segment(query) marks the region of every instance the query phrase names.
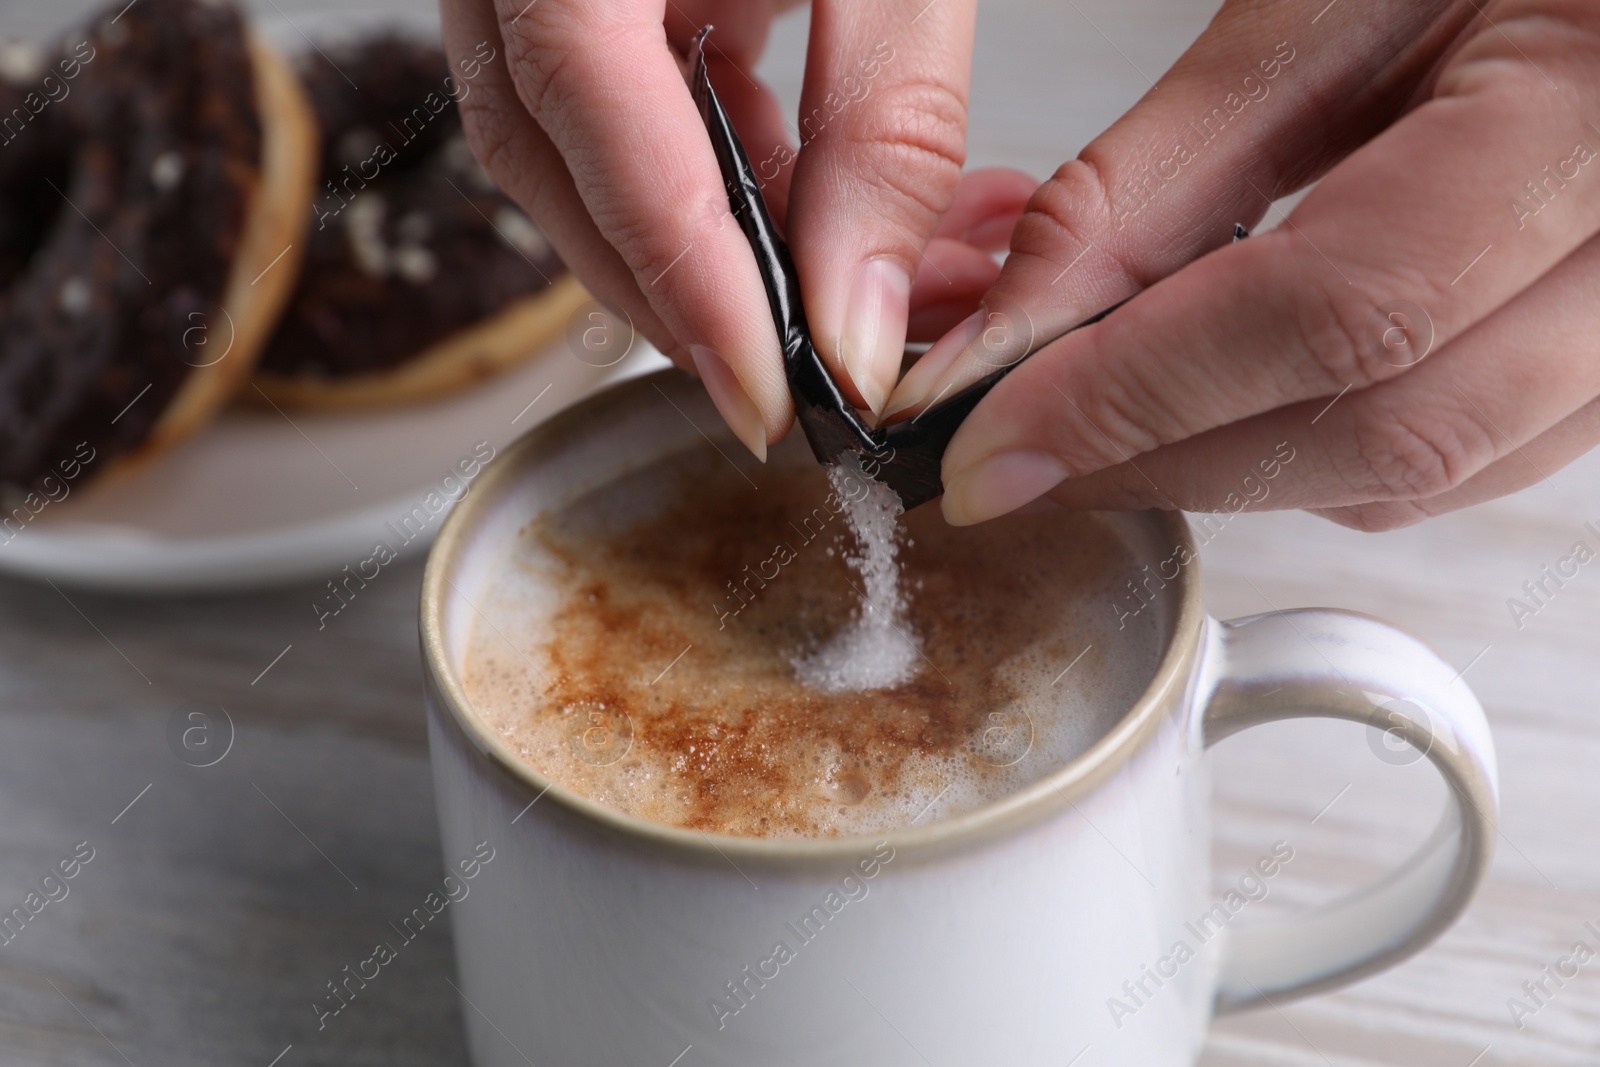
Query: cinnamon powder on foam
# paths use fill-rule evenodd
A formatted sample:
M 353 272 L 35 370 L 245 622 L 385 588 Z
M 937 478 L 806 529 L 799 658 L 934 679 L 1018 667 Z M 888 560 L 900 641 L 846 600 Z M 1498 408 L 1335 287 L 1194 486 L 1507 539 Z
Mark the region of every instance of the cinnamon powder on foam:
M 1101 516 L 1072 513 L 1011 517 L 973 528 L 949 528 L 933 507 L 900 517 L 907 534 L 899 554 L 902 619 L 916 657 L 887 684 L 865 690 L 807 684 L 805 663 L 853 627 L 863 627 L 862 576 L 845 558 L 859 552 L 842 513 L 854 503 L 807 457 L 791 453 L 755 473 L 756 489 L 714 451 L 702 445 L 630 473 L 525 526 L 500 568 L 470 639 L 462 679 L 474 709 L 535 768 L 592 799 L 648 819 L 707 831 L 753 836 L 814 836 L 879 832 L 966 811 L 1002 797 L 1071 760 L 1120 718 L 1149 680 L 1161 647 L 1156 613 L 1144 613 L 1119 632 L 1112 606 L 1135 566 L 1131 553 Z

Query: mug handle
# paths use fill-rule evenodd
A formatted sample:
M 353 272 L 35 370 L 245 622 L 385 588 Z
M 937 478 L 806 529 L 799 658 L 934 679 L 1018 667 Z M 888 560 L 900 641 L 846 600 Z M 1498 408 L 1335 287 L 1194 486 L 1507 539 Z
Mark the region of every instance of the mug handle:
M 1383 733 L 1368 733 L 1378 757 L 1397 763 L 1428 757 L 1454 795 L 1436 830 L 1404 864 L 1374 884 L 1308 912 L 1225 930 L 1214 1007 L 1219 1014 L 1335 988 L 1391 966 L 1429 944 L 1461 915 L 1490 865 L 1497 828 L 1498 794 L 1495 753 L 1484 711 L 1457 671 L 1420 640 L 1369 616 L 1336 610 L 1306 609 L 1247 617 L 1220 624 L 1221 670 L 1201 720 L 1206 747 L 1254 725 L 1293 718 L 1326 717 L 1363 722 Z

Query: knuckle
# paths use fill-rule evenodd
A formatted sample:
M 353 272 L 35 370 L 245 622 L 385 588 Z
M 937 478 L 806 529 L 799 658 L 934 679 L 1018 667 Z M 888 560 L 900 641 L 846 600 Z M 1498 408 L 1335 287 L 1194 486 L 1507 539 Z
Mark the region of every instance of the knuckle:
M 864 175 L 886 192 L 934 218 L 950 207 L 966 159 L 966 103 L 953 88 L 934 82 L 905 82 L 882 88 L 874 105 L 857 109 L 854 118 L 846 111 L 839 127 L 839 138 L 857 172 Z M 817 109 L 802 119 L 802 134 L 816 115 Z M 817 132 L 824 135 L 828 126 L 821 126 Z M 829 107 L 826 98 L 820 108 Z
M 1352 428 L 1360 475 L 1357 482 L 1391 500 L 1416 500 L 1434 496 L 1460 486 L 1478 465 L 1475 461 L 1483 445 L 1469 438 L 1480 435 L 1463 433 L 1461 422 L 1437 415 L 1419 417 L 1390 409 L 1375 408 L 1357 415 Z
M 500 106 L 484 99 L 485 94 L 474 93 L 459 102 L 458 106 L 467 143 L 477 161 L 498 181 L 500 174 L 508 168 L 510 162 L 507 157 L 513 150 L 512 124 L 508 122 Z
M 507 46 L 519 95 L 531 113 L 547 130 L 596 93 L 594 57 L 631 54 L 637 51 L 636 23 L 587 11 L 582 6 L 547 1 L 530 5 L 515 15 L 502 14 L 499 27 Z
M 1377 304 L 1361 290 L 1340 280 L 1331 282 L 1318 278 L 1305 287 L 1308 298 L 1294 301 L 1293 324 L 1296 342 L 1304 358 L 1299 361 L 1301 384 L 1313 390 L 1313 395 L 1325 389 L 1363 388 L 1393 376 L 1400 368 L 1384 360 L 1381 338 L 1375 336 L 1375 308 Z
M 1135 288 L 1144 289 L 1159 279 L 1158 273 L 1144 268 L 1136 257 L 1125 254 L 1119 241 L 1106 240 L 1107 222 L 1112 216 L 1110 191 L 1105 171 L 1086 156 L 1065 163 L 1032 194 L 1013 236 L 1013 254 L 1040 258 L 1065 270 L 1076 264 L 1078 258 L 1092 249 Z
M 549 49 L 529 42 L 524 44 L 523 53 L 527 60 L 525 77 L 518 80 L 518 92 L 534 117 L 547 130 L 553 129 L 551 124 L 569 111 L 582 94 L 574 62 L 575 48 Z
M 1363 388 L 1397 377 L 1423 359 L 1434 342 L 1433 321 L 1426 308 L 1448 308 L 1453 302 L 1428 279 L 1399 267 L 1376 268 L 1368 264 L 1354 283 L 1321 270 L 1305 270 L 1297 273 L 1307 298 L 1294 300 L 1294 342 L 1304 357 L 1296 362 L 1301 385 L 1317 391 L 1327 388 Z M 1256 238 L 1263 246 L 1252 251 L 1263 252 L 1275 233 Z M 1403 294 L 1417 299 L 1393 300 L 1394 294 Z M 1419 322 L 1412 323 L 1411 315 L 1420 315 Z M 1273 250 L 1282 256 L 1282 247 Z
M 473 94 L 459 104 L 465 137 L 473 156 L 498 187 L 522 201 L 525 208 L 536 197 L 537 189 L 529 190 L 530 182 L 535 181 L 538 168 L 528 166 L 526 156 L 528 147 L 518 135 L 515 122 L 498 104 L 479 98 L 484 94 Z
M 651 289 L 663 290 L 670 288 L 672 268 L 677 253 L 667 254 L 666 250 L 672 239 L 668 238 L 668 244 L 663 244 L 661 233 L 647 223 L 644 218 L 619 212 L 609 212 L 596 215 L 596 222 L 621 257 L 624 263 L 647 292 Z M 678 241 L 679 250 L 687 257 L 692 242 Z
M 464 134 L 473 156 L 496 186 L 515 201 L 532 217 L 538 219 L 537 206 L 543 201 L 550 172 L 536 160 L 537 147 L 529 142 L 521 126 L 524 116 L 508 114 L 502 102 L 488 99 L 486 94 L 474 93 L 460 103 Z
M 1089 469 L 1127 461 L 1129 457 L 1151 451 L 1166 442 L 1150 427 L 1166 424 L 1165 406 L 1158 396 L 1135 379 L 1120 374 L 1097 385 L 1092 396 L 1085 397 L 1080 404 L 1068 404 L 1067 423 L 1080 422 L 1084 425 L 1071 439 L 1076 442 L 1061 457 L 1074 469 Z
M 553 47 L 570 48 L 596 28 L 612 18 L 602 13 L 598 4 L 592 12 L 585 10 L 585 5 L 565 0 L 544 0 L 525 5 L 496 5 L 498 26 L 503 38 L 516 52 L 525 53 L 528 49 Z
M 1205 373 L 1193 373 L 1189 367 L 1174 366 L 1169 356 L 1128 329 L 1108 328 L 1084 337 L 1093 348 L 1074 355 L 1074 367 L 1095 366 L 1090 393 L 1081 403 L 1091 442 L 1121 460 L 1190 438 L 1212 427 L 1208 412 L 1224 409 L 1228 402 L 1225 388 Z

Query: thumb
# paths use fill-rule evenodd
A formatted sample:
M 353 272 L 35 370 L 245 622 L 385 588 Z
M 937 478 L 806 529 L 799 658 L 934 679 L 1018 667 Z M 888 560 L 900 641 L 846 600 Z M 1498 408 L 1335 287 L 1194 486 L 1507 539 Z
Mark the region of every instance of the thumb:
M 956 193 L 965 156 L 966 108 L 976 0 L 887 0 L 869 5 L 843 0 L 815 0 L 800 117 L 801 148 L 791 188 L 788 231 L 815 345 L 848 399 L 879 414 L 899 374 L 906 335 L 911 287 L 929 240 Z

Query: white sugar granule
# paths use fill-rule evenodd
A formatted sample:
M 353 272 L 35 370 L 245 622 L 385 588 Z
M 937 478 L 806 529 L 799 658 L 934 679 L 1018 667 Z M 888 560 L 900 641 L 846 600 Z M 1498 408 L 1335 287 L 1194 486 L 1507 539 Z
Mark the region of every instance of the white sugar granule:
M 904 531 L 898 519 L 905 509 L 896 492 L 865 474 L 855 453 L 847 453 L 841 462 L 828 468 L 829 481 L 845 507 L 844 514 L 855 543 L 854 551 L 846 551 L 845 560 L 859 577 L 855 591 L 858 601 L 849 623 L 820 647 L 792 661 L 801 682 L 827 692 L 859 691 L 891 687 L 908 681 L 916 675 L 921 646 L 907 618 L 906 597 L 901 587 L 898 555 Z

